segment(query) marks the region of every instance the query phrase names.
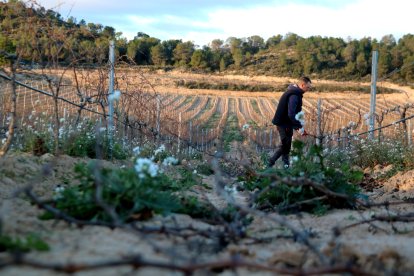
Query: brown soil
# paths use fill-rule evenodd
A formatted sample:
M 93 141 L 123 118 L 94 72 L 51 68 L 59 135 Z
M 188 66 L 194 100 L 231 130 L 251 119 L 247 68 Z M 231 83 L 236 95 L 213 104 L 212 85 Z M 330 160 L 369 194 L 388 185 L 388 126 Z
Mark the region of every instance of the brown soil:
M 62 156 L 58 158 L 48 154 L 38 157 L 28 154 L 7 154 L 0 162 L 0 216 L 3 222 L 3 233 L 14 236 L 24 236 L 30 233 L 38 233 L 51 247 L 51 251 L 42 253 L 31 252 L 27 256 L 39 262 L 64 264 L 71 263 L 91 263 L 120 258 L 138 253 L 147 260 L 168 261 L 176 263 L 189 263 L 193 260 L 202 261 L 210 261 L 223 260 L 237 254 L 250 261 L 281 268 L 292 267 L 310 268 L 319 260 L 301 243 L 293 240 L 287 227 L 273 220 L 271 216 L 280 216 L 275 213 L 264 216 L 256 216 L 246 230 L 249 237 L 231 243 L 221 251 L 211 239 L 196 237 L 184 239 L 172 235 L 156 234 L 138 235 L 125 230 L 91 226 L 80 228 L 61 221 L 41 221 L 36 217 L 42 212 L 22 196 L 16 195 L 17 191 L 27 185 L 32 185 L 36 194 L 42 198 L 50 198 L 57 184 L 72 185 L 77 184 L 73 179 L 73 165 L 77 162 L 88 160 Z M 412 205 L 408 204 L 392 205 L 388 208 L 372 208 L 364 210 L 333 210 L 322 216 L 317 216 L 305 213 L 283 217 L 301 231 L 311 234 L 310 240 L 321 252 L 342 264 L 356 263 L 366 270 L 378 275 L 387 275 L 399 272 L 408 275 L 414 270 L 414 223 L 396 222 L 392 223 L 378 222 L 356 224 L 362 220 L 381 215 L 408 213 L 412 211 Z M 392 201 L 414 198 L 414 171 L 400 173 L 372 188 L 370 192 L 364 192 L 373 202 Z M 220 226 L 214 225 L 179 214 L 165 217 L 157 216 L 142 224 L 152 225 L 181 226 L 191 225 L 199 229 L 219 229 Z M 81 275 L 173 275 L 172 271 L 146 268 L 135 270 L 128 266 L 78 273 Z M 216 185 L 215 176 L 203 177 L 203 182 L 212 189 L 208 189 L 198 186 L 193 188 L 191 192 L 208 200 L 219 209 L 227 206 L 226 200 L 220 197 Z M 0 275 L 59 275 L 53 271 L 14 266 L 0 270 Z M 241 268 L 236 270 L 241 275 L 273 275 L 259 270 L 250 270 Z M 238 192 L 234 198 L 237 203 L 245 206 L 250 195 L 246 192 Z M 375 179 L 385 168 L 376 168 L 375 172 L 367 172 Z M 225 178 L 225 183 L 235 183 L 235 178 Z M 197 275 L 215 274 L 209 270 Z M 105 162 L 106 166 L 118 166 L 122 165 Z M 230 158 L 244 159 L 236 154 Z M 334 229 L 341 229 L 339 237 Z M 229 271 L 220 275 L 232 275 Z M 6 253 L 0 253 L 0 258 L 4 257 Z M 341 228 L 357 224 L 346 229 Z M 253 240 L 262 238 L 262 242 Z M 195 163 L 188 162 L 188 167 Z M 43 176 L 46 171 L 48 176 Z
M 63 264 L 74 263 L 91 263 L 122 258 L 128 256 L 139 254 L 147 260 L 166 261 L 177 263 L 191 263 L 194 259 L 200 262 L 223 260 L 237 254 L 249 261 L 281 268 L 311 267 L 319 261 L 300 241 L 293 241 L 291 232 L 287 227 L 273 220 L 271 216 L 280 216 L 276 213 L 263 216 L 255 216 L 253 222 L 245 229 L 249 237 L 233 242 L 220 251 L 214 240 L 203 238 L 199 236 L 185 239 L 173 235 L 157 234 L 138 235 L 124 230 L 90 226 L 81 228 L 59 221 L 41 221 L 36 217 L 42 212 L 17 191 L 28 185 L 32 185 L 35 193 L 42 198 L 51 198 L 56 185 L 75 185 L 73 167 L 75 163 L 88 160 L 63 156 L 57 158 L 48 154 L 39 157 L 28 154 L 18 154 L 10 153 L 0 160 L 0 213 L 3 234 L 22 237 L 30 233 L 36 233 L 51 246 L 51 251 L 42 253 L 32 252 L 27 256 L 39 262 Z M 334 259 L 340 264 L 355 263 L 376 275 L 391 275 L 399 272 L 409 276 L 414 270 L 414 222 L 388 222 L 357 223 L 375 216 L 409 214 L 412 210 L 412 204 L 406 203 L 362 210 L 333 210 L 322 216 L 317 216 L 305 213 L 284 216 L 296 229 L 310 234 L 310 241 L 325 255 Z M 273 93 L 220 91 L 187 89 L 175 87 L 174 79 L 206 78 L 219 81 L 232 80 L 245 82 L 278 83 L 291 83 L 294 79 L 257 76 L 239 76 L 201 75 L 173 72 L 164 73 L 158 72 L 147 76 L 156 91 L 164 93 L 201 94 L 224 96 L 251 97 L 278 97 L 283 91 Z M 367 180 L 364 193 L 374 203 L 389 201 L 393 202 L 405 200 L 411 202 L 414 197 L 414 171 L 402 172 L 385 181 L 378 176 L 390 168 L 377 168 L 373 171 L 367 171 Z M 150 225 L 183 226 L 190 225 L 198 229 L 219 229 L 220 227 L 182 215 L 177 214 L 166 217 L 156 216 L 143 224 Z M 114 268 L 88 271 L 76 275 L 175 275 L 172 271 L 146 268 L 136 270 L 128 266 Z M 207 189 L 201 186 L 194 187 L 191 192 L 210 201 L 213 205 L 220 209 L 227 207 L 227 201 L 220 196 L 214 176 L 203 177 L 203 182 L 212 189 Z M 54 271 L 12 266 L 0 270 L 0 275 L 60 275 Z M 232 145 L 232 154 L 226 157 L 243 165 L 250 165 L 253 159 L 258 157 L 251 153 L 245 151 L 244 147 L 236 143 Z M 369 96 L 351 92 L 325 94 L 307 93 L 307 98 L 369 98 Z M 401 89 L 401 93 L 380 96 L 395 99 L 414 99 L 414 90 L 408 87 L 398 87 L 392 84 L 380 83 L 385 87 Z M 237 275 L 273 275 L 257 269 L 251 270 L 239 267 Z M 234 199 L 238 204 L 245 205 L 250 194 L 246 192 L 238 192 Z M 224 181 L 229 185 L 236 182 L 235 178 L 227 177 Z M 199 275 L 215 274 L 210 271 L 202 271 Z M 0 252 L 0 268 L 2 259 L 7 254 Z M 123 164 L 104 163 L 108 166 L 119 166 Z M 314 80 L 315 84 L 333 82 Z M 233 275 L 228 270 L 221 275 Z M 342 229 L 339 236 L 336 229 Z
M 144 75 L 153 85 L 156 91 L 162 93 L 172 93 L 190 95 L 210 95 L 232 97 L 278 97 L 285 91 L 273 92 L 257 92 L 235 91 L 212 90 L 202 89 L 189 89 L 182 87 L 177 87 L 174 81 L 181 80 L 185 80 L 202 81 L 215 83 L 220 82 L 231 82 L 249 84 L 281 84 L 286 85 L 290 83 L 295 83 L 297 80 L 293 78 L 283 77 L 261 76 L 228 75 L 214 74 L 198 74 L 182 72 L 176 70 L 167 72 L 160 71 L 144 73 Z M 377 95 L 383 99 L 387 99 L 414 101 L 414 89 L 408 86 L 401 86 L 387 82 L 379 82 L 376 86 L 394 89 L 400 93 L 385 94 Z M 323 93 L 307 92 L 306 97 L 309 98 L 350 99 L 369 99 L 371 95 L 348 91 L 350 92 L 330 93 Z M 318 84 L 345 85 L 360 85 L 369 86 L 371 83 L 350 81 L 344 82 L 329 80 L 320 80 L 316 79 L 311 81 L 316 87 Z

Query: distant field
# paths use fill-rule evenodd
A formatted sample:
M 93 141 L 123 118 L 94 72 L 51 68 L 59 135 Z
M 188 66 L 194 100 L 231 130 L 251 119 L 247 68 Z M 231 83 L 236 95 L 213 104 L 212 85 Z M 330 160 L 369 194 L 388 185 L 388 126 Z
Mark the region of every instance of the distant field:
M 154 125 L 159 108 L 160 131 L 164 133 L 190 139 L 199 139 L 196 132 L 202 132 L 205 140 L 219 139 L 228 124 L 237 125 L 241 131 L 244 125 L 249 125 L 248 135 L 255 141 L 262 131 L 271 138 L 265 139 L 277 139 L 276 135 L 270 134 L 275 130 L 270 123 L 281 94 L 293 80 L 289 78 L 209 75 L 204 75 L 173 72 L 137 72 L 129 70 L 117 70 L 116 89 L 121 90 L 123 94 L 117 108 L 132 118 L 138 119 L 150 125 Z M 322 100 L 322 125 L 324 133 L 331 133 L 348 125 L 352 122 L 361 123 L 353 131 L 354 133 L 366 131 L 367 127 L 362 116 L 369 113 L 370 94 L 365 91 L 370 88 L 368 83 L 341 83 L 330 81 L 313 80 L 316 91 L 305 93 L 303 108 L 309 132 L 316 133 L 317 100 Z M 105 102 L 107 90 L 105 75 L 92 71 L 78 73 L 78 84 L 84 94 L 94 99 L 92 103 L 84 106 L 102 113 L 102 106 L 98 102 Z M 379 83 L 378 90 L 384 92 L 377 95 L 377 112 L 380 116 L 385 111 L 414 101 L 412 89 L 385 83 Z M 47 115 L 53 114 L 53 99 L 26 88 L 18 87 L 18 115 L 23 118 L 33 111 Z M 76 104 L 82 103 L 71 72 L 66 72 L 58 95 Z M 265 91 L 239 91 L 218 89 L 224 83 L 232 83 L 235 87 L 276 87 L 275 92 Z M 3 125 L 10 98 L 10 85 L 2 81 L 1 106 Z M 38 77 L 26 78 L 21 77 L 21 81 L 32 87 L 48 91 L 48 85 Z M 79 108 L 66 103 L 61 103 L 60 111 L 62 116 L 77 115 Z M 399 112 L 387 112 L 382 124 L 388 124 L 400 118 Z M 189 87 L 184 84 L 204 83 L 217 89 L 207 89 Z M 414 115 L 414 109 L 408 109 L 406 116 Z M 84 116 L 92 116 L 87 112 L 83 112 Z M 98 82 L 103 75 L 104 81 Z M 157 107 L 157 99 L 161 101 Z

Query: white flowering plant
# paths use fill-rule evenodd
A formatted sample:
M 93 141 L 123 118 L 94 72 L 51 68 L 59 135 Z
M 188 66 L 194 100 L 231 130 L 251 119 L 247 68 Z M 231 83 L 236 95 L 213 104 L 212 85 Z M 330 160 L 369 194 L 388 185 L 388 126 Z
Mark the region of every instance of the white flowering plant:
M 60 196 L 56 200 L 56 208 L 77 219 L 86 220 L 111 221 L 111 217 L 95 201 L 96 186 L 98 181 L 102 188 L 102 201 L 113 207 L 120 219 L 125 222 L 145 214 L 157 213 L 166 214 L 182 209 L 179 197 L 172 192 L 177 190 L 170 187 L 172 181 L 165 175 L 158 172 L 158 166 L 148 159 L 137 159 L 134 167 L 126 168 L 102 168 L 94 161 L 87 163 L 78 163 L 75 167 L 76 178 L 81 184 L 74 186 L 70 186 L 60 192 Z M 47 220 L 53 216 L 47 212 L 40 217 Z
M 98 128 L 99 122 L 86 118 L 75 124 L 76 118 L 61 118 L 58 132 L 59 144 L 59 148 L 62 153 L 72 156 L 80 157 L 101 158 L 107 158 L 110 156 L 109 141 L 106 129 L 102 127 Z M 55 124 L 47 120 L 47 115 L 34 113 L 30 114 L 22 125 L 21 130 L 15 133 L 15 137 L 12 148 L 26 152 L 31 152 L 37 155 L 54 152 L 54 136 Z M 112 158 L 119 159 L 124 159 L 128 156 L 126 148 L 121 140 L 115 134 L 112 140 L 112 147 L 111 152 Z
M 133 156 L 136 158 L 140 157 L 142 158 L 146 158 L 150 159 L 154 162 L 161 162 L 166 158 L 172 155 L 167 151 L 166 146 L 162 144 L 158 146 L 156 146 L 147 143 L 147 144 L 142 145 L 134 148 L 133 151 Z
M 132 220 L 148 218 L 156 213 L 167 215 L 173 212 L 186 214 L 199 217 L 213 217 L 214 210 L 209 205 L 190 198 L 185 193 L 191 187 L 201 182 L 200 176 L 193 176 L 191 171 L 179 167 L 180 177 L 172 178 L 161 171 L 160 166 L 148 158 L 137 158 L 133 167 L 123 166 L 119 168 L 106 168 L 94 161 L 87 163 L 78 163 L 75 167 L 76 179 L 80 185 L 69 185 L 64 189 L 58 189 L 58 195 L 53 198 L 55 207 L 66 214 L 79 220 L 112 222 L 112 217 L 96 202 L 96 187 L 100 184 L 102 201 L 113 208 L 122 222 L 128 222 Z M 50 219 L 54 218 L 53 214 L 47 211 L 41 215 L 40 219 Z
M 401 170 L 406 170 L 410 168 L 414 168 L 414 150 L 411 146 L 406 144 L 402 139 L 386 138 L 380 141 L 368 139 L 355 139 L 349 147 L 343 149 L 339 149 L 333 152 L 329 155 L 329 159 L 332 163 L 341 164 L 347 162 L 353 166 L 357 166 L 363 168 L 372 168 L 378 165 L 386 166 L 392 164 L 394 168 L 387 173 L 389 176 Z
M 294 162 L 290 168 L 281 170 L 277 169 L 269 169 L 267 174 L 276 174 L 277 178 L 290 180 L 285 182 L 280 182 L 275 188 L 267 189 L 274 181 L 271 176 L 257 177 L 246 179 L 244 187 L 249 190 L 253 190 L 257 188 L 265 191 L 258 196 L 256 202 L 259 206 L 269 203 L 276 206 L 282 212 L 307 211 L 320 214 L 331 208 L 352 208 L 357 198 L 363 197 L 357 184 L 362 181 L 363 175 L 363 171 L 353 170 L 348 164 L 341 164 L 337 167 L 328 166 L 321 147 L 314 145 L 310 147 L 307 151 L 304 143 L 298 139 L 293 142 L 292 158 Z M 321 190 L 342 194 L 347 196 L 347 198 L 335 198 L 335 200 Z M 324 188 L 320 190 L 315 189 L 310 185 L 305 185 L 306 181 Z M 301 203 L 306 201 L 306 205 Z

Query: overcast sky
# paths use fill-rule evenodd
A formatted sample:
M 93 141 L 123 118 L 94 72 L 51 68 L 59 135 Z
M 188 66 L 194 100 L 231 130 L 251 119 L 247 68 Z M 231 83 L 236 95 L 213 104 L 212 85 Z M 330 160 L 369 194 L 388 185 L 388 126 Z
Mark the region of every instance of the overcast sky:
M 368 37 L 380 39 L 385 35 L 392 34 L 397 40 L 405 34 L 414 33 L 414 1 L 408 0 L 287 0 L 117 0 L 38 0 L 40 4 L 46 8 L 51 8 L 60 13 L 63 18 L 74 17 L 79 21 L 83 19 L 87 22 L 99 23 L 105 26 L 110 26 L 123 33 L 124 38 L 132 39 L 139 31 L 162 40 L 173 39 L 181 39 L 185 41 L 191 41 L 200 46 L 207 45 L 214 39 L 221 39 L 225 41 L 230 36 L 241 38 L 258 35 L 265 39 L 278 34 L 294 33 L 303 37 L 318 35 L 325 37 L 337 37 L 357 39 Z

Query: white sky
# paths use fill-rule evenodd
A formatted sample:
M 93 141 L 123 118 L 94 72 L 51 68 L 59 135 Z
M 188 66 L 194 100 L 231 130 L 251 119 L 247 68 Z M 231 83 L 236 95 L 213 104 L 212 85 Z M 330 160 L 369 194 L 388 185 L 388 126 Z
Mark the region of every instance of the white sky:
M 173 39 L 181 39 L 185 41 L 191 41 L 200 46 L 207 45 L 214 39 L 220 39 L 225 40 L 231 36 L 240 38 L 258 35 L 266 39 L 274 35 L 292 33 L 305 37 L 316 35 L 327 37 L 337 37 L 357 39 L 368 37 L 380 39 L 385 35 L 392 34 L 397 40 L 406 34 L 414 34 L 414 1 L 410 0 L 300 0 L 200 0 L 42 0 L 37 0 L 41 5 L 59 12 L 63 18 L 74 17 L 79 21 L 83 19 L 87 22 L 99 23 L 105 26 L 111 26 L 122 33 L 125 38 L 132 39 L 139 31 L 162 40 Z

